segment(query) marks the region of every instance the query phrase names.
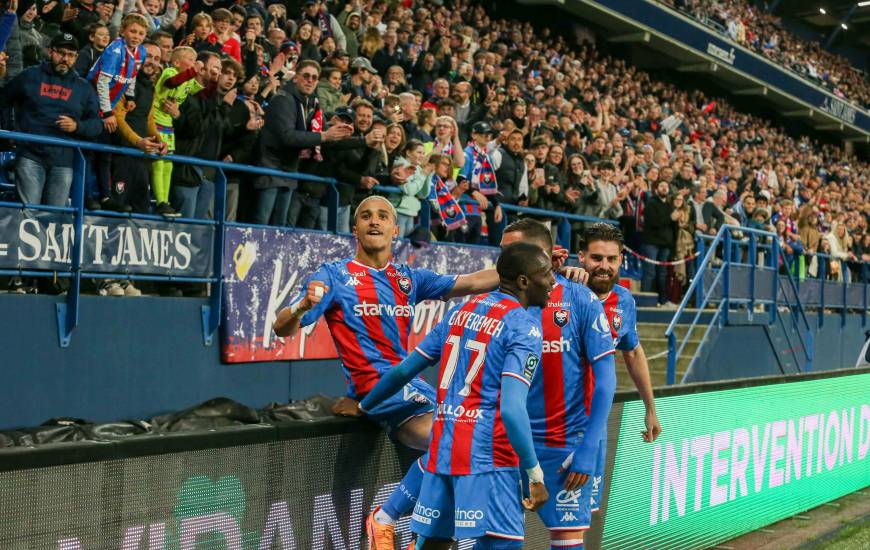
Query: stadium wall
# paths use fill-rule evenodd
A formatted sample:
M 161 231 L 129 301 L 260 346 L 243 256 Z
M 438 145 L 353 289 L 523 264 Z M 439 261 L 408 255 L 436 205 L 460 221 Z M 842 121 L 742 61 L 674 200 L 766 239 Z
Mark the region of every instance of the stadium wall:
M 398 452 L 382 432 L 369 423 L 345 419 L 244 426 L 190 434 L 132 436 L 112 442 L 55 444 L 0 452 L 0 497 L 5 506 L 0 518 L 0 546 L 22 549 L 148 548 L 158 550 L 185 548 L 355 550 L 362 545 L 364 515 L 387 497 L 414 456 Z M 655 444 L 642 443 L 643 406 L 635 393 L 619 393 L 608 423 L 609 451 L 604 498 L 595 528 L 587 534 L 587 549 L 680 549 L 708 547 L 870 485 L 870 369 L 681 386 L 663 390 L 656 403 L 666 430 Z M 528 517 L 526 548 L 546 548 L 545 533 L 535 516 Z M 407 518 L 396 527 L 403 548 L 409 537 Z
M 62 298 L 45 296 L 0 295 L 2 367 L 0 371 L 0 401 L 3 405 L 0 429 L 35 426 L 53 417 L 71 417 L 100 422 L 129 418 L 146 418 L 187 407 L 221 395 L 256 407 L 275 401 L 305 398 L 317 393 L 340 396 L 344 391 L 344 380 L 336 360 L 284 361 L 232 364 L 220 363 L 220 345 L 203 346 L 200 313 L 204 299 L 151 297 L 111 299 L 83 296 L 81 318 L 68 348 L 58 347 L 55 306 Z M 728 326 L 705 347 L 705 369 L 697 372 L 694 381 L 781 374 L 770 354 L 770 345 L 758 326 Z M 847 316 L 847 329 L 842 331 L 840 315 L 827 315 L 821 334 L 815 338 L 815 370 L 852 367 L 863 342 L 859 315 Z

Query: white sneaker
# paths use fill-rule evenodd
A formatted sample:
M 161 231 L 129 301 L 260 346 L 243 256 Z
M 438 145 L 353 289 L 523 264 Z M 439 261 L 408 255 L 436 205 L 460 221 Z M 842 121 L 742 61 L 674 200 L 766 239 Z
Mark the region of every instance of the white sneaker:
M 142 292 L 137 288 L 133 285 L 132 281 L 127 281 L 121 284 L 121 286 L 123 288 L 124 294 L 122 295 L 129 297 L 137 297 L 142 296 Z

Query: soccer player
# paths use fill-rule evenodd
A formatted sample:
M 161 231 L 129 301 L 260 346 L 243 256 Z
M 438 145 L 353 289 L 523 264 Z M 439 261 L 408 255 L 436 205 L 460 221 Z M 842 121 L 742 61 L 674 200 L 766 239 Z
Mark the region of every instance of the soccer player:
M 321 315 L 325 316 L 341 360 L 347 384 L 347 399 L 339 403 L 335 413 L 353 416 L 359 413 L 356 401 L 368 394 L 385 372 L 405 358 L 415 304 L 428 299 L 443 299 L 494 290 L 500 282 L 495 269 L 464 275 L 440 275 L 430 271 L 391 263 L 392 241 L 398 235 L 397 215 L 394 207 L 384 197 L 372 196 L 361 202 L 354 214 L 352 231 L 357 240 L 356 257 L 323 265 L 307 279 L 302 290 L 286 308 L 279 312 L 273 328 L 278 336 L 293 336 L 301 327 L 315 323 Z M 386 428 L 400 443 L 417 450 L 426 450 L 431 430 L 435 390 L 421 379 L 409 381 L 402 390 L 366 412 L 366 416 Z M 369 549 L 394 549 L 394 522 L 412 510 L 423 476 L 423 465 L 417 460 L 392 496 L 368 518 Z
M 550 257 L 536 245 L 520 242 L 505 247 L 497 263 L 500 285 L 497 291 L 481 295 L 453 308 L 416 349 L 399 365 L 388 372 L 360 404 L 361 411 L 371 410 L 428 366 L 439 363 L 437 409 L 422 488 L 412 516 L 411 530 L 418 534 L 417 550 L 448 549 L 454 538 L 476 539 L 475 550 L 521 548 L 524 535 L 524 508 L 534 510 L 545 502 L 548 496 L 533 445 L 526 404 L 529 388 L 535 376 L 541 351 L 541 335 L 539 322 L 525 310 L 530 306 L 545 307 L 554 281 Z M 523 500 L 519 492 L 521 480 L 519 467 L 524 468 L 529 476 L 529 497 Z
M 589 481 L 594 473 L 616 385 L 613 341 L 600 301 L 588 288 L 557 276 L 555 287 L 546 306 L 534 312 L 541 320 L 543 338 L 542 373 L 533 383 L 529 394 L 528 407 L 536 453 L 541 463 L 547 490 L 554 496 L 537 512 L 550 532 L 552 549 L 583 549 L 583 533 L 591 524 L 592 485 Z M 511 246 L 518 241 L 533 244 L 549 255 L 553 247 L 551 232 L 542 223 L 529 219 L 522 219 L 508 226 L 503 234 L 502 246 Z
M 637 334 L 635 301 L 628 290 L 617 284 L 623 249 L 623 234 L 613 226 L 605 223 L 597 223 L 586 229 L 579 253 L 580 258 L 589 276 L 587 285 L 602 302 L 616 349 L 621 351 L 628 371 L 645 407 L 645 429 L 642 433 L 643 441 L 653 443 L 662 431 L 656 412 L 647 359 Z M 601 442 L 592 488 L 592 512 L 598 511 L 603 488 L 607 441 L 605 435 Z

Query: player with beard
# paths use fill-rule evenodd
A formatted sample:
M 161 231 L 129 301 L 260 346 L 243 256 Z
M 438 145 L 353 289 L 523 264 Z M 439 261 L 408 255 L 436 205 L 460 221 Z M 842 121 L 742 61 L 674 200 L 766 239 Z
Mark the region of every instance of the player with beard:
M 545 307 L 530 312 L 539 317 L 543 335 L 542 374 L 533 381 L 529 394 L 528 407 L 536 455 L 540 460 L 547 489 L 554 496 L 537 512 L 550 532 L 551 550 L 582 549 L 584 545 L 583 533 L 591 524 L 592 486 L 589 482 L 595 472 L 600 443 L 603 438 L 616 384 L 613 339 L 599 299 L 586 287 L 557 276 L 555 286 Z M 506 227 L 501 243 L 504 248 L 518 242 L 526 242 L 538 247 L 550 256 L 553 248 L 551 232 L 542 224 L 530 219 L 522 219 Z
M 78 42 L 72 34 L 60 33 L 52 39 L 48 50 L 49 60 L 39 65 L 27 68 L 0 90 L 0 106 L 14 108 L 19 131 L 25 133 L 67 139 L 91 140 L 100 135 L 102 129 L 96 92 L 91 85 L 73 70 L 78 52 Z M 17 145 L 16 160 L 16 188 L 19 197 L 23 203 L 65 206 L 70 192 L 73 176 L 74 149 L 23 142 Z
M 621 351 L 628 371 L 645 406 L 645 429 L 642 433 L 643 440 L 651 444 L 661 434 L 661 428 L 656 412 L 647 359 L 637 334 L 635 301 L 627 289 L 617 284 L 623 249 L 623 235 L 616 227 L 604 223 L 597 223 L 586 229 L 579 253 L 580 260 L 589 274 L 587 285 L 603 304 L 604 312 L 608 320 L 615 347 Z M 607 441 L 605 435 L 600 444 L 592 490 L 592 512 L 597 511 L 602 493 Z

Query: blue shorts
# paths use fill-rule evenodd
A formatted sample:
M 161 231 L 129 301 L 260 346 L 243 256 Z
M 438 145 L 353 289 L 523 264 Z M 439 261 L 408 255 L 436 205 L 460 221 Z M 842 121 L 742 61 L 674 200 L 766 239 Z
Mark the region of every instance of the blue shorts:
M 545 526 L 552 531 L 572 531 L 589 529 L 591 519 L 591 505 L 590 489 L 592 485 L 592 478 L 579 489 L 571 492 L 564 490 L 564 483 L 567 476 L 567 472 L 558 473 L 564 464 L 570 463 L 571 448 L 558 448 L 536 447 L 535 451 L 544 474 L 544 479 L 550 498 L 537 512 Z
M 600 443 L 598 453 L 594 475 L 591 481 L 591 489 L 590 493 L 591 501 L 591 512 L 599 511 L 601 499 L 604 491 L 604 477 L 606 466 L 607 442 L 606 432 Z
M 414 379 L 403 387 L 403 389 L 379 404 L 367 413 L 367 417 L 389 431 L 393 431 L 411 418 L 433 412 L 436 398 L 436 393 L 433 387 L 421 379 Z
M 524 539 L 524 510 L 521 503 L 522 493 L 519 469 L 508 469 L 479 474 L 453 476 L 425 472 L 420 493 L 411 518 L 411 531 L 428 538 L 447 539 L 477 539 L 488 536 L 496 538 L 520 541 Z

